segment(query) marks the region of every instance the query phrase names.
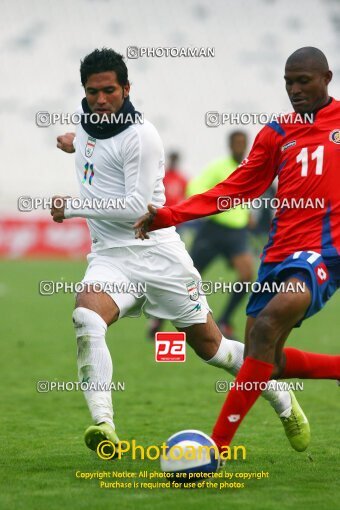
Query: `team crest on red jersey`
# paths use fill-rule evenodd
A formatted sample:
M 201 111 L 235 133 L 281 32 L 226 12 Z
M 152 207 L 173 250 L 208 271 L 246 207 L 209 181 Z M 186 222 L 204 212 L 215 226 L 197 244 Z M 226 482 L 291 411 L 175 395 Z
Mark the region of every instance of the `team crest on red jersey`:
M 329 136 L 329 140 L 335 143 L 336 144 L 340 144 L 340 129 L 336 129 L 331 132 Z

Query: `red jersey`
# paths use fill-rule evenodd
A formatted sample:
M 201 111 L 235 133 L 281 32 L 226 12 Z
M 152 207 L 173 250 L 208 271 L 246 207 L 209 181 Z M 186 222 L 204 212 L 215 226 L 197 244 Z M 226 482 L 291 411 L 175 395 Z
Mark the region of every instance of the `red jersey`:
M 231 203 L 233 199 L 251 200 L 262 195 L 277 176 L 278 186 L 275 200 L 279 204 L 272 222 L 268 242 L 263 251 L 263 262 L 278 262 L 297 251 L 316 251 L 326 257 L 336 257 L 340 255 L 340 101 L 333 100 L 314 114 L 313 122 L 295 122 L 299 118 L 297 113 L 291 113 L 290 122 L 273 122 L 267 125 L 258 133 L 249 155 L 232 175 L 205 193 L 196 195 L 176 206 L 163 208 L 158 211 L 151 229 L 162 228 L 219 212 L 218 197 L 230 197 Z
M 185 193 L 187 184 L 187 180 L 175 169 L 170 168 L 166 172 L 163 182 L 165 189 L 165 195 L 166 199 L 165 206 L 172 206 L 177 204 L 185 199 Z

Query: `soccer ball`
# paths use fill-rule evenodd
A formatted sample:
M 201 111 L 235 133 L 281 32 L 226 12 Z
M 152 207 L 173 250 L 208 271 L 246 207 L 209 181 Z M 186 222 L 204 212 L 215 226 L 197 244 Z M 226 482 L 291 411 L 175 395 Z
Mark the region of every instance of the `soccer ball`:
M 172 479 L 178 482 L 191 481 L 198 481 L 202 479 L 204 473 L 214 473 L 220 468 L 220 456 L 216 444 L 209 436 L 202 432 L 197 430 L 183 430 L 172 435 L 166 442 L 166 454 L 161 456 L 161 468 L 163 472 L 172 473 L 174 475 Z

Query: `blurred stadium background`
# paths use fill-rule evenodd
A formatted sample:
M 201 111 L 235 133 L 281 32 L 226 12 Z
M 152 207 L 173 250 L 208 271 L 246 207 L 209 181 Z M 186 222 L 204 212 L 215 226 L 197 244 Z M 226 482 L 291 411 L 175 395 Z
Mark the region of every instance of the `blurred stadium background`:
M 215 48 L 215 58 L 151 58 L 127 59 L 132 88 L 131 97 L 134 104 L 159 129 L 166 151 L 177 149 L 181 153 L 184 171 L 187 177 L 195 175 L 211 160 L 225 153 L 225 134 L 238 126 L 206 127 L 205 111 L 236 112 L 275 112 L 290 111 L 290 105 L 284 89 L 283 74 L 285 60 L 292 51 L 304 45 L 317 45 L 326 53 L 335 76 L 329 91 L 339 97 L 340 4 L 338 0 L 283 1 L 273 0 L 246 1 L 200 0 L 146 1 L 138 0 L 122 3 L 117 0 L 61 0 L 57 2 L 46 0 L 3 0 L 0 27 L 1 60 L 4 79 L 1 84 L 0 112 L 2 120 L 0 128 L 1 173 L 0 204 L 0 254 L 11 257 L 48 252 L 78 254 L 88 250 L 86 231 L 76 226 L 79 222 L 62 226 L 49 224 L 48 231 L 34 221 L 37 217 L 49 219 L 48 212 L 18 214 L 17 199 L 23 195 L 46 197 L 59 193 L 77 195 L 73 159 L 55 148 L 56 136 L 73 128 L 62 124 L 39 129 L 35 123 L 36 111 L 73 113 L 78 106 L 83 95 L 79 74 L 79 60 L 96 47 L 110 46 L 125 55 L 129 46 L 169 47 L 190 46 Z M 249 125 L 244 127 L 252 138 L 260 126 Z

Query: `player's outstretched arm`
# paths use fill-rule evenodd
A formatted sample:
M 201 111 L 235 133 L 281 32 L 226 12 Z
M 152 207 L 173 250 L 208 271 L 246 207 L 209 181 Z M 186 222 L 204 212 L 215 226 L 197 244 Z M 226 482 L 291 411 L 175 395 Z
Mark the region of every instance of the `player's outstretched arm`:
M 76 134 L 72 132 L 69 132 L 59 136 L 57 138 L 57 148 L 58 148 L 67 153 L 74 153 L 75 151 L 74 142 L 76 135 Z
M 146 239 L 146 232 L 176 225 L 180 223 L 203 217 L 220 213 L 240 204 L 240 200 L 251 200 L 263 194 L 266 189 L 270 186 L 276 176 L 277 167 L 276 160 L 276 153 L 275 132 L 269 127 L 265 127 L 258 134 L 248 157 L 241 164 L 228 178 L 204 193 L 198 194 L 172 207 L 165 207 L 154 210 L 153 209 L 138 219 L 134 226 L 136 238 Z

